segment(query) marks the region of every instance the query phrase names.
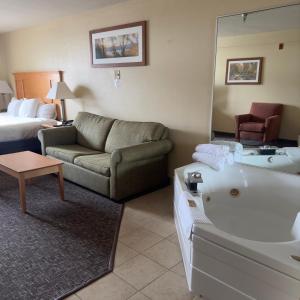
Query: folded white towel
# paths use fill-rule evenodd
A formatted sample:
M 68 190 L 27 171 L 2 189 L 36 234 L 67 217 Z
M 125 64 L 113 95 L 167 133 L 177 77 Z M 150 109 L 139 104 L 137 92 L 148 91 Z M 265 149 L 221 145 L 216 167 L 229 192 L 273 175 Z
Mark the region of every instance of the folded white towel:
M 228 153 L 225 158 L 225 163 L 229 164 L 230 165 L 234 164 L 235 160 L 234 155 L 233 153 Z
M 217 155 L 221 155 L 228 154 L 230 149 L 229 146 L 225 145 L 204 144 L 203 144 L 200 144 L 196 146 L 195 151 L 198 152 L 212 154 Z
M 195 152 L 194 154 L 193 152 L 192 158 L 196 161 L 198 161 L 206 164 L 212 168 L 218 171 L 220 171 L 224 169 L 225 165 L 229 164 L 233 164 L 234 161 L 232 152 L 225 155 L 214 155 L 206 153 Z
M 240 143 L 232 141 L 219 140 L 217 141 L 211 141 L 211 144 L 218 145 L 224 145 L 229 147 L 231 149 L 228 151 L 233 152 L 237 152 L 241 153 L 243 150 L 243 145 Z
M 243 152 L 241 152 L 235 151 L 237 152 L 232 152 L 233 154 L 233 158 L 235 162 L 239 162 L 242 158 L 243 154 Z

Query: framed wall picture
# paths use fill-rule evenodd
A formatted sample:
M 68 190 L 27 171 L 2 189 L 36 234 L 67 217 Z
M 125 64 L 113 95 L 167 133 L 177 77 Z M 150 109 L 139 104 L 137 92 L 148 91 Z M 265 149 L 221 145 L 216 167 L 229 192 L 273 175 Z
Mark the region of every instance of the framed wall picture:
M 89 31 L 90 38 L 91 58 L 91 63 L 93 67 L 105 67 L 140 66 L 146 65 L 146 21 L 142 21 L 138 22 L 132 23 L 100 29 Z
M 227 59 L 226 73 L 225 82 L 226 85 L 243 84 L 261 84 L 262 74 L 263 61 L 263 57 L 256 57 L 252 58 L 245 58 L 231 59 Z

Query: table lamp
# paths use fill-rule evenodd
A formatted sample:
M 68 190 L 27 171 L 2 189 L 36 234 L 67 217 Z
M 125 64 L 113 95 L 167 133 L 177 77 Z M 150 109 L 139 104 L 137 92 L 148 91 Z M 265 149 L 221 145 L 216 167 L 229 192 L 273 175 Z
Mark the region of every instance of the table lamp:
M 65 103 L 65 99 L 72 99 L 76 98 L 69 88 L 68 87 L 65 82 L 55 82 L 57 83 L 53 83 L 53 85 L 50 89 L 46 97 L 46 98 L 51 99 L 60 99 L 61 101 L 62 115 L 62 119 L 63 125 L 66 121 Z
M 0 94 L 5 102 L 6 102 L 5 99 L 4 95 L 7 94 L 13 94 L 13 92 L 11 88 L 9 86 L 6 81 L 0 80 Z M 1 107 L 0 110 L 2 111 Z

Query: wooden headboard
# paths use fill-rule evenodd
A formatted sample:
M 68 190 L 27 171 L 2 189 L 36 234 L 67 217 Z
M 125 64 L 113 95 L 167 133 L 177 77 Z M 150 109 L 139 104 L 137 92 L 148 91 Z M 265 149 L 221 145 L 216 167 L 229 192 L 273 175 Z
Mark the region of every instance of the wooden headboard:
M 49 90 L 52 86 L 52 82 L 58 82 L 62 80 L 62 71 L 54 71 L 52 72 L 30 72 L 14 73 L 15 81 L 16 92 L 16 96 L 18 99 L 25 98 L 35 98 L 39 99 L 43 103 L 54 103 L 58 106 L 56 107 L 57 115 L 57 119 L 60 120 L 61 118 L 61 104 L 60 100 L 56 99 L 55 100 L 47 99 L 46 96 L 48 94 Z

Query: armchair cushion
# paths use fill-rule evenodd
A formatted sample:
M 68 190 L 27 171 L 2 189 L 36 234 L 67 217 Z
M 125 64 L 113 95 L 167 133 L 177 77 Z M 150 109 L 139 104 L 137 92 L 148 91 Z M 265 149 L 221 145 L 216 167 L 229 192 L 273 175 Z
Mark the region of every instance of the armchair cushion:
M 103 175 L 109 177 L 111 173 L 110 174 L 111 158 L 111 154 L 107 153 L 100 153 L 102 154 L 98 154 L 81 156 L 76 157 L 74 161 L 74 164 L 82 167 L 89 170 Z
M 167 137 L 168 131 L 166 127 L 159 123 L 147 122 L 133 122 L 118 120 L 116 120 L 113 125 L 108 135 L 105 147 L 105 152 L 110 153 L 117 149 L 123 148 L 152 141 L 157 141 L 163 139 Z
M 265 128 L 264 123 L 251 122 L 247 122 L 245 123 L 241 123 L 239 127 L 240 132 L 241 131 L 258 132 L 264 132 Z
M 109 132 L 114 121 L 115 120 L 86 112 L 80 112 L 77 116 L 74 122 L 74 126 L 76 127 L 77 131 L 77 142 L 79 145 L 103 152 L 104 152 L 104 148 L 106 139 Z
M 95 154 L 99 154 L 100 152 L 81 146 L 77 144 L 72 144 L 74 145 L 61 145 L 46 147 L 46 154 L 61 160 L 68 162 L 73 163 L 75 158 L 78 156 L 88 155 Z

